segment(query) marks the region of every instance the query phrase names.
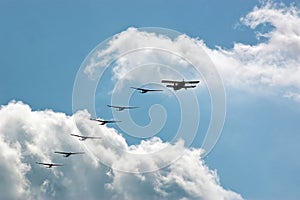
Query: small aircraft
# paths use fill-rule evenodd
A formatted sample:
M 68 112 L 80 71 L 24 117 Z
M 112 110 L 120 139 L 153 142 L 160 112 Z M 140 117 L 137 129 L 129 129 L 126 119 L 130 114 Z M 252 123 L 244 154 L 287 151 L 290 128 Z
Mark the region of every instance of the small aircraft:
M 119 111 L 122 111 L 126 109 L 131 109 L 140 108 L 136 106 L 119 106 L 107 105 L 108 107 L 115 108 Z
M 120 122 L 122 121 L 114 120 L 107 120 L 95 119 L 91 118 L 90 120 L 100 122 L 99 126 L 100 125 L 104 125 L 108 123 L 113 123 Z
M 48 167 L 46 168 L 50 168 L 58 166 L 65 166 L 62 164 L 48 163 L 36 162 L 36 164 L 38 164 L 43 165 Z
M 197 84 L 201 81 L 181 81 L 165 80 L 160 81 L 163 83 L 167 83 L 166 87 L 171 87 L 175 90 L 173 91 L 179 90 L 183 88 L 185 89 L 190 88 L 195 88 L 196 86 L 197 85 L 192 85 L 193 84 Z M 187 85 L 187 84 L 191 84 L 191 85 Z
M 133 89 L 137 90 L 141 93 L 153 92 L 158 91 L 164 91 L 162 90 L 154 89 L 150 89 L 142 88 L 130 87 Z
M 61 154 L 65 156 L 63 157 L 68 157 L 72 155 L 80 154 L 84 154 L 84 152 L 66 152 L 56 151 L 53 153 Z
M 102 137 L 87 136 L 85 136 L 74 134 L 69 134 L 71 135 L 79 138 L 79 140 L 83 141 L 87 139 L 102 139 Z

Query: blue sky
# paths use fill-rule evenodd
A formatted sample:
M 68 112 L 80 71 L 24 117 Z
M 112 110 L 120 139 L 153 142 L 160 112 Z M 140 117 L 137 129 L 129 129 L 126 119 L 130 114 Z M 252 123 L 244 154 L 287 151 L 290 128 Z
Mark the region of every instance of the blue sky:
M 49 107 L 69 113 L 71 112 L 71 94 L 75 75 L 81 63 L 87 54 L 99 43 L 109 37 L 131 26 L 142 27 L 155 26 L 159 27 L 170 28 L 194 37 L 199 37 L 212 46 L 218 45 L 229 47 L 236 41 L 247 41 L 254 42 L 255 36 L 247 31 L 234 30 L 234 25 L 239 22 L 239 18 L 252 9 L 256 1 L 237 3 L 240 1 L 233 1 L 224 5 L 216 1 L 193 1 L 187 5 L 179 1 L 150 1 L 142 3 L 138 1 L 127 2 L 99 1 L 50 1 L 29 1 L 25 2 L 13 1 L 1 1 L 1 53 L 2 57 L 1 62 L 1 72 L 3 84 L 1 84 L 1 92 L 6 94 L 0 98 L 1 103 L 6 103 L 13 98 L 21 99 L 37 109 Z M 232 5 L 238 4 L 238 8 L 234 9 Z M 14 76 L 8 76 L 4 74 L 14 74 Z M 28 76 L 32 80 L 28 83 Z M 14 90 L 8 89 L 13 86 Z
M 234 44 L 239 43 L 252 46 L 266 42 L 266 38 L 258 40 L 256 36 L 257 31 L 272 30 L 267 26 L 259 26 L 253 29 L 243 24 L 240 19 L 252 11 L 255 6 L 261 6 L 260 1 L 231 0 L 227 1 L 191 1 L 187 3 L 179 0 L 171 1 L 69 1 L 21 1 L 1 0 L 0 8 L 0 105 L 6 105 L 12 100 L 19 100 L 30 105 L 33 110 L 39 110 L 50 109 L 72 115 L 72 95 L 75 78 L 81 64 L 90 51 L 107 38 L 124 31 L 129 27 L 160 27 L 173 29 L 185 34 L 192 38 L 202 39 L 211 56 L 218 54 L 214 52 L 219 45 L 223 50 L 235 54 L 238 50 L 234 50 Z M 300 151 L 299 120 L 300 112 L 299 101 L 290 98 L 286 98 L 290 90 L 293 94 L 299 92 L 299 84 L 269 84 L 259 83 L 244 87 L 237 84 L 233 87 L 231 82 L 222 77 L 225 81 L 227 113 L 222 134 L 216 146 L 205 160 L 209 168 L 217 170 L 223 188 L 232 190 L 240 194 L 246 199 L 300 199 L 299 185 L 300 179 L 299 173 L 300 165 L 298 155 Z M 162 99 L 158 94 L 153 94 L 151 100 L 135 94 L 132 104 L 144 104 L 160 103 L 166 106 L 168 112 L 176 107 L 176 103 L 171 104 Z M 142 109 L 131 112 L 134 118 L 141 124 L 148 123 L 149 119 Z M 99 110 L 99 117 L 111 118 L 111 113 L 100 104 L 95 103 Z M 201 105 L 204 111 L 204 129 L 206 128 L 210 110 L 204 106 L 209 105 L 207 98 Z M 201 130 L 193 146 L 199 148 L 203 137 Z M 172 132 L 174 128 L 171 123 L 166 123 L 165 132 Z M 300 1 L 284 1 L 287 7 L 292 3 L 298 8 Z M 109 98 L 98 98 L 100 102 L 106 105 Z M 220 75 L 232 74 L 236 71 L 226 71 Z M 179 118 L 175 115 L 170 119 L 176 122 Z M 241 82 L 247 82 L 244 77 L 240 75 Z M 135 142 L 128 137 L 128 141 Z

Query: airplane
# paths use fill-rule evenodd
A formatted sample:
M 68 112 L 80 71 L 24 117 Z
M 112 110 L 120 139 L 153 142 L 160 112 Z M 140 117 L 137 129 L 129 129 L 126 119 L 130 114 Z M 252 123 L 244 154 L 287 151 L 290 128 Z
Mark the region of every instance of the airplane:
M 114 120 L 106 120 L 96 119 L 90 118 L 90 120 L 100 122 L 99 126 L 100 125 L 104 125 L 108 123 L 113 123 L 120 122 L 122 121 Z
M 102 137 L 97 137 L 89 136 L 85 136 L 74 134 L 69 134 L 76 137 L 79 137 L 79 140 L 83 141 L 87 139 L 102 139 Z
M 35 163 L 38 164 L 43 165 L 48 167 L 46 168 L 50 168 L 58 166 L 65 166 L 62 164 L 49 163 L 37 162 Z
M 136 106 L 119 106 L 107 105 L 108 107 L 115 108 L 119 111 L 122 111 L 126 109 L 131 109 L 140 108 Z
M 181 81 L 165 80 L 160 81 L 163 83 L 167 83 L 166 87 L 171 87 L 175 90 L 173 91 L 179 90 L 183 88 L 185 89 L 190 88 L 194 88 L 197 86 L 195 85 L 185 85 L 188 84 L 197 84 L 201 81 Z
M 62 154 L 65 156 L 63 157 L 68 157 L 72 155 L 79 154 L 84 154 L 84 152 L 64 152 L 56 151 L 53 153 Z
M 130 87 L 133 89 L 137 90 L 141 93 L 144 93 L 158 91 L 164 91 L 162 90 L 154 89 L 150 89 L 142 88 Z

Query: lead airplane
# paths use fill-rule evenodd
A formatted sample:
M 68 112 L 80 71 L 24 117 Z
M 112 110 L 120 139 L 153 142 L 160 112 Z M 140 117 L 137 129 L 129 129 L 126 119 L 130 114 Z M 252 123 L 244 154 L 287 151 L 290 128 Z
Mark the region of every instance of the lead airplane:
M 50 168 L 58 166 L 65 166 L 62 164 L 49 163 L 37 162 L 35 163 L 38 164 L 43 165 L 48 167 L 46 168 Z
M 141 88 L 131 87 L 131 88 L 139 91 L 139 93 L 156 92 L 154 91 L 162 91 L 164 90 L 155 89 L 151 89 Z
M 98 119 L 90 118 L 90 120 L 100 122 L 99 126 L 100 125 L 104 125 L 108 123 L 113 123 L 120 122 L 122 121 L 114 120 L 104 120 Z
M 166 87 L 172 87 L 174 90 L 175 91 L 182 89 L 194 88 L 197 86 L 192 84 L 197 84 L 201 81 L 196 80 L 198 81 L 183 81 L 185 80 L 181 81 L 167 80 L 163 80 L 160 82 L 165 83 L 167 83 Z
M 65 156 L 63 157 L 68 157 L 72 155 L 80 154 L 84 154 L 84 152 L 66 152 L 56 151 L 53 153 L 61 154 Z
M 74 134 L 69 134 L 72 136 L 78 137 L 79 139 L 79 140 L 83 141 L 87 139 L 102 139 L 102 137 L 87 136 L 80 135 Z
M 140 108 L 136 106 L 119 106 L 107 105 L 108 107 L 115 108 L 119 111 L 122 111 L 126 109 L 131 109 Z

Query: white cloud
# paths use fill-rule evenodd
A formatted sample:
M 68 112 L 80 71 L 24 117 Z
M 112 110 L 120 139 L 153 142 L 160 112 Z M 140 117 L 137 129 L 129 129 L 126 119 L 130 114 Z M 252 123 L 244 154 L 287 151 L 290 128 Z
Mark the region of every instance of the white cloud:
M 0 199 L 78 199 L 82 198 L 95 199 L 101 197 L 107 199 L 225 199 L 243 199 L 240 195 L 224 188 L 220 184 L 216 172 L 209 169 L 201 159 L 201 149 L 185 149 L 182 142 L 173 145 L 162 142 L 158 137 L 135 146 L 128 146 L 124 138 L 113 129 L 105 126 L 100 126 L 89 120 L 89 113 L 82 111 L 70 117 L 50 110 L 40 111 L 32 111 L 30 107 L 20 102 L 11 102 L 6 106 L 2 106 L 0 112 L 0 174 L 1 178 Z M 129 170 L 142 168 L 148 165 L 157 165 L 157 162 L 163 161 L 169 156 L 165 154 L 158 158 L 151 157 L 146 160 L 132 160 L 125 155 L 123 150 L 129 150 L 135 153 L 143 155 L 163 146 L 172 146 L 171 151 L 167 153 L 171 155 L 183 150 L 187 151 L 184 155 L 170 166 L 151 173 L 138 174 L 124 173 L 109 168 L 101 164 L 99 160 L 110 160 L 113 166 L 123 165 Z M 81 141 L 69 135 L 71 133 L 78 133 L 86 135 L 98 135 L 104 138 L 99 141 Z M 65 158 L 53 152 L 58 150 L 75 151 L 85 151 L 86 154 Z M 37 161 L 63 163 L 64 166 L 51 169 L 47 169 L 34 163 Z M 79 131 L 74 123 L 75 117 L 78 122 Z
M 114 74 L 117 79 L 127 78 L 128 79 L 134 75 L 134 79 L 141 82 L 156 81 L 166 77 L 179 78 L 175 73 L 171 73 L 170 70 L 162 70 L 162 66 L 155 71 L 155 76 L 149 75 L 149 71 L 145 70 L 138 71 L 138 76 L 132 73 L 130 77 L 130 72 L 134 67 L 144 63 L 162 63 L 171 66 L 182 74 L 187 73 L 193 74 L 192 78 L 199 76 L 189 71 L 192 68 L 184 68 L 189 65 L 179 57 L 173 55 L 169 55 L 156 51 L 140 51 L 130 55 L 126 54 L 127 51 L 147 47 L 161 48 L 182 56 L 190 61 L 197 66 L 200 66 L 200 70 L 207 78 L 212 66 L 205 54 L 205 51 L 215 64 L 227 87 L 251 91 L 255 93 L 274 93 L 282 96 L 288 91 L 293 89 L 293 92 L 300 94 L 300 25 L 300 12 L 298 8 L 292 5 L 288 6 L 267 1 L 259 7 L 256 7 L 244 17 L 240 18 L 242 23 L 257 32 L 257 37 L 263 37 L 267 40 L 258 41 L 260 43 L 252 45 L 240 43 L 235 43 L 232 49 L 224 49 L 221 47 L 214 49 L 208 48 L 202 40 L 191 38 L 185 35 L 181 35 L 176 38 L 171 38 L 161 35 L 142 31 L 134 28 L 130 28 L 111 39 L 107 47 L 98 51 L 93 58 L 94 60 L 98 59 L 101 64 L 92 63 L 86 67 L 85 71 L 91 75 L 97 68 L 106 66 L 109 59 L 103 59 L 108 57 L 112 58 L 123 57 L 117 61 L 114 70 Z M 267 31 L 261 32 L 255 29 L 260 26 L 265 26 Z
M 132 79 L 132 76 L 128 76 L 129 73 L 138 67 L 147 64 L 152 64 L 156 67 L 154 72 L 156 76 L 149 76 L 149 71 L 145 70 L 148 66 L 139 72 L 139 76 L 134 76 L 135 80 L 144 82 L 151 81 L 156 81 L 166 77 L 166 75 L 173 77 L 172 70 L 181 70 L 182 66 L 185 70 L 189 70 L 188 66 L 190 66 L 188 59 L 193 62 L 198 62 L 195 64 L 203 64 L 203 62 L 207 62 L 205 52 L 200 48 L 203 44 L 203 42 L 196 39 L 192 39 L 185 35 L 180 35 L 175 38 L 170 38 L 166 36 L 149 32 L 141 31 L 135 28 L 128 28 L 127 30 L 122 32 L 110 40 L 109 43 L 102 48 L 97 49 L 90 57 L 90 61 L 85 67 L 84 72 L 90 76 L 98 75 L 98 70 L 109 65 L 111 61 L 116 61 L 113 69 L 114 75 L 116 79 Z M 169 66 L 169 70 L 164 67 Z M 177 66 L 180 64 L 179 69 Z
M 22 162 L 22 154 L 20 145 L 17 141 L 16 143 L 12 142 L 9 143 L 3 140 L 2 136 L 0 139 L 0 158 L 1 162 L 0 167 L 0 175 L 1 179 L 0 184 L 0 195 L 1 199 L 8 199 L 12 198 L 15 199 L 19 199 L 22 197 L 28 197 L 28 192 L 29 182 L 24 175 L 30 170 L 30 166 Z
M 300 68 L 299 64 L 300 60 L 300 25 L 299 27 L 300 21 L 299 10 L 293 6 L 287 7 L 283 5 L 278 5 L 274 3 L 268 2 L 260 7 L 256 7 L 248 14 L 243 18 L 241 18 L 241 22 L 253 29 L 254 29 L 260 25 L 264 25 L 272 27 L 267 33 L 256 33 L 259 35 L 263 35 L 268 40 L 254 45 L 251 45 L 236 43 L 232 49 L 227 50 L 221 49 L 213 50 L 207 49 L 211 57 L 223 74 L 224 79 L 233 87 L 249 86 L 261 86 L 266 88 L 264 89 L 279 89 L 281 88 L 296 87 L 299 91 L 300 87 Z

